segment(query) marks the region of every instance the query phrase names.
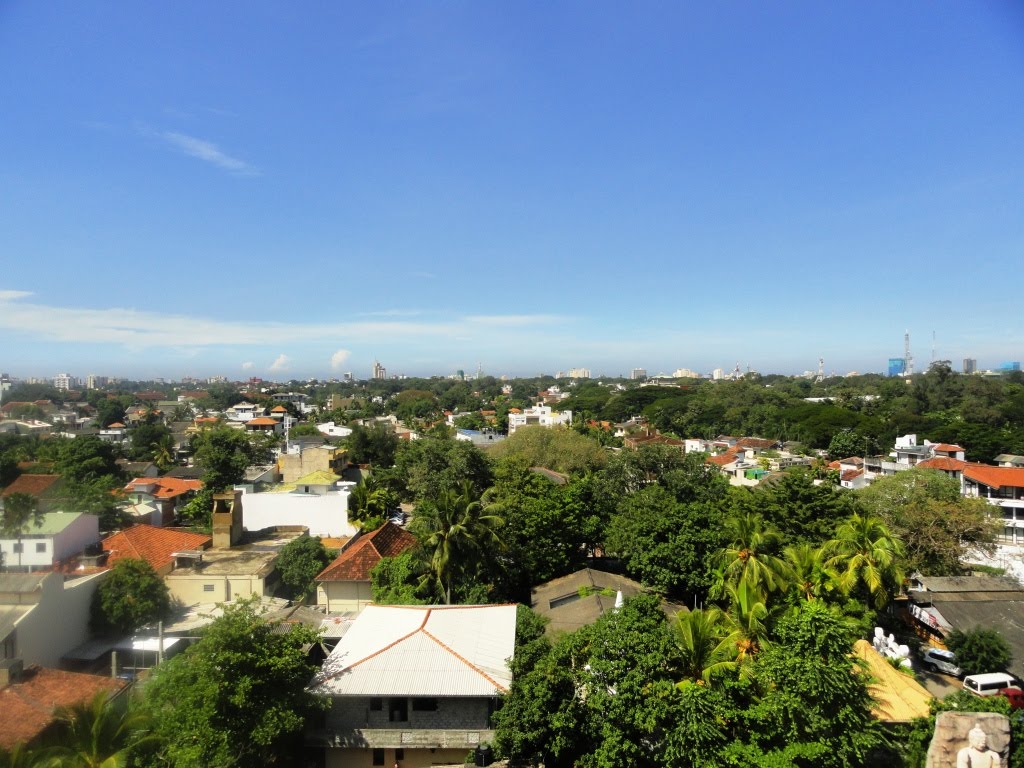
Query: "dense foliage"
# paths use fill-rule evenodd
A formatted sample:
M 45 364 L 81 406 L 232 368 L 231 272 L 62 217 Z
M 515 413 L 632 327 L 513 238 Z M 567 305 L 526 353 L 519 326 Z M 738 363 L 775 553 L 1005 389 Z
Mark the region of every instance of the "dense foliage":
M 303 535 L 287 543 L 281 550 L 276 563 L 276 567 L 282 583 L 291 597 L 304 598 L 315 589 L 315 578 L 331 560 L 320 538 Z
M 947 639 L 948 646 L 956 655 L 958 666 L 968 675 L 982 673 L 1007 672 L 1012 661 L 1012 655 L 1009 645 L 997 629 L 984 627 L 977 627 L 967 631 L 953 630 Z
M 169 591 L 163 580 L 144 559 L 124 558 L 116 561 L 107 577 L 101 582 L 94 593 L 91 608 L 91 625 L 95 631 L 129 633 L 144 625 L 164 618 L 170 607 Z

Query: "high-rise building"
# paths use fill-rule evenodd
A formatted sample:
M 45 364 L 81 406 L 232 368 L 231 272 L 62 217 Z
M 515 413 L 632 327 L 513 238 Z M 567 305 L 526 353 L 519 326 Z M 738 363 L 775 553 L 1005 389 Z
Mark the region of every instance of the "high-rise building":
M 974 374 L 977 370 L 977 360 L 970 358 L 963 358 L 963 374 Z
M 712 380 L 719 380 L 723 379 L 724 375 L 724 370 L 720 368 L 717 368 L 712 371 Z
M 52 383 L 55 389 L 65 391 L 69 390 L 76 385 L 76 379 L 67 373 L 60 373 L 53 377 Z
M 98 389 L 107 386 L 109 383 L 109 378 L 105 376 L 100 376 L 93 374 L 88 374 L 86 381 L 86 387 L 89 389 Z
M 1018 361 L 1013 361 L 1011 362 L 1004 362 L 999 365 L 999 370 L 1004 372 L 1009 371 L 1021 371 L 1021 363 Z
M 631 372 L 630 378 L 633 380 L 642 380 L 647 378 L 647 373 L 646 369 L 642 368 L 634 368 Z
M 567 374 L 568 378 L 581 378 L 588 379 L 591 377 L 591 373 L 589 369 L 583 368 L 570 368 Z
M 901 376 L 906 372 L 906 358 L 888 358 L 888 376 L 892 377 Z
M 372 378 L 376 380 L 381 380 L 387 378 L 387 372 L 385 367 L 375 360 L 373 367 Z

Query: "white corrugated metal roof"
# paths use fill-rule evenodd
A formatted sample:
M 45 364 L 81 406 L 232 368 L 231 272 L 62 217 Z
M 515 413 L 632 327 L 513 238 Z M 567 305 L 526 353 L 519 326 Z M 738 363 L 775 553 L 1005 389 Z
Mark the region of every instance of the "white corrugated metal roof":
M 507 662 L 514 653 L 516 605 L 454 606 L 370 606 L 365 608 L 328 658 L 312 686 L 317 692 L 330 695 L 492 696 L 507 689 L 512 681 Z

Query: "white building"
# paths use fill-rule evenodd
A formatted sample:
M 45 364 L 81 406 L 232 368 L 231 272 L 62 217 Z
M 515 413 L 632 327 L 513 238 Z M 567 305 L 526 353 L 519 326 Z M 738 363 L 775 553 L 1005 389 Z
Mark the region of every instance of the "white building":
M 311 741 L 324 746 L 326 768 L 402 765 L 406 768 L 462 764 L 467 752 L 494 739 L 490 716 L 513 681 L 509 667 L 515 648 L 516 605 L 439 606 L 386 606 L 368 605 L 352 623 L 311 685 L 313 691 L 332 700 L 322 729 L 310 734 Z
M 591 370 L 584 368 L 570 368 L 566 375 L 570 378 L 580 378 L 587 379 L 591 378 Z
M 553 412 L 551 407 L 538 402 L 536 405 L 529 408 L 520 413 L 508 413 L 508 433 L 511 437 L 519 427 L 528 426 L 541 426 L 548 427 L 571 424 L 572 411 Z
M 630 378 L 633 380 L 642 380 L 647 378 L 647 370 L 643 368 L 634 368 L 631 372 Z
M 262 407 L 243 401 L 225 410 L 224 415 L 227 420 L 237 422 L 247 422 L 257 417 L 257 415 L 263 411 Z
M 324 423 L 317 424 L 317 429 L 323 434 L 330 437 L 347 437 L 352 434 L 352 429 L 346 426 L 341 425 L 337 425 L 332 421 Z
M 0 659 L 20 658 L 26 667 L 36 664 L 46 667 L 57 667 L 64 655 L 89 639 L 89 624 L 91 600 L 97 586 L 109 573 L 105 571 L 93 575 L 67 580 L 59 573 L 52 572 L 33 574 L 0 574 Z
M 0 539 L 0 566 L 7 571 L 30 571 L 50 568 L 84 551 L 89 545 L 97 544 L 100 540 L 97 516 L 83 513 L 61 512 L 50 512 L 40 516 L 38 523 L 28 522 L 17 535 L 9 535 Z
M 353 537 L 358 530 L 348 521 L 348 501 L 351 489 L 356 483 L 339 482 L 339 477 L 327 472 L 315 472 L 298 479 L 293 483 L 284 484 L 270 491 L 255 494 L 250 486 L 241 486 L 242 525 L 250 532 L 272 527 L 301 526 L 308 528 L 310 536 L 337 537 Z
M 74 387 L 77 382 L 76 378 L 67 373 L 60 373 L 53 377 L 52 383 L 55 389 L 66 391 Z

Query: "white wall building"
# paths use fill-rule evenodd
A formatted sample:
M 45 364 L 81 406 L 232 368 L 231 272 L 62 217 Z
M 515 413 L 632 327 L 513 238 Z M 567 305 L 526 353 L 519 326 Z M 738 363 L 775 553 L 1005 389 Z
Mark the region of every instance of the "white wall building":
M 337 425 L 332 421 L 324 423 L 317 424 L 317 428 L 321 433 L 330 437 L 346 437 L 352 434 L 352 429 L 346 426 L 341 425 Z
M 41 515 L 38 526 L 33 521 L 26 524 L 19 535 L 0 538 L 0 565 L 6 571 L 30 571 L 50 568 L 75 555 L 82 553 L 86 547 L 100 541 L 97 516 L 83 513 L 53 512 Z
M 550 427 L 560 425 L 570 425 L 572 418 L 572 411 L 553 412 L 551 407 L 538 402 L 536 405 L 529 408 L 520 413 L 508 413 L 508 419 L 509 425 L 507 434 L 512 435 L 519 427 L 528 426 L 539 426 Z
M 91 600 L 97 586 L 109 573 L 104 572 L 65 581 L 61 574 L 53 572 L 42 574 L 0 574 L 0 659 L 20 658 L 26 667 L 36 664 L 46 667 L 58 667 L 63 655 L 90 639 L 89 624 Z
M 303 526 L 308 528 L 310 536 L 343 537 L 353 537 L 357 530 L 348 520 L 348 501 L 351 489 L 356 483 L 330 481 L 328 473 L 317 473 L 269 492 L 253 493 L 251 487 L 241 486 L 243 493 L 241 500 L 243 527 L 252 532 L 270 527 L 291 526 Z M 314 477 L 317 475 L 328 475 L 328 477 Z

